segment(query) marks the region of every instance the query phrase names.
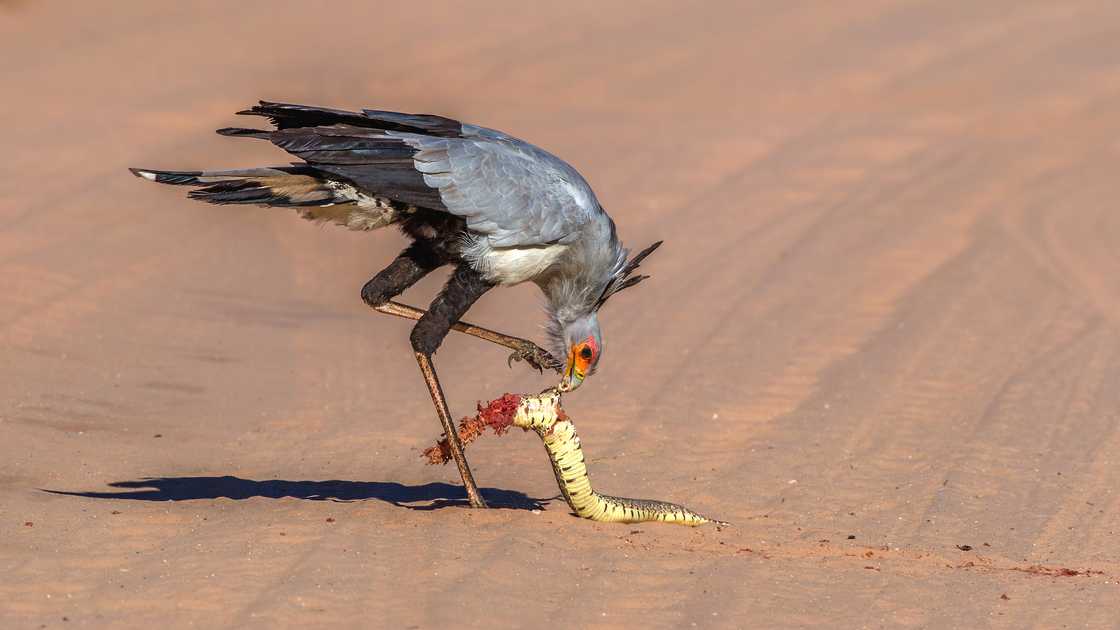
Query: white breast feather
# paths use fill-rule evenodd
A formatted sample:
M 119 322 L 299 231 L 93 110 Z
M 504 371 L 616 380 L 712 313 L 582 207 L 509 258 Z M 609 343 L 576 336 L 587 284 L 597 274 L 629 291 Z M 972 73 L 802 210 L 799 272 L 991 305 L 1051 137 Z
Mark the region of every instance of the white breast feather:
M 512 285 L 531 280 L 541 275 L 558 260 L 561 255 L 567 250 L 568 246 L 559 244 L 537 247 L 525 247 L 493 248 L 485 244 L 483 238 L 473 242 L 470 247 L 464 249 L 464 255 L 481 274 L 489 281 L 504 285 Z

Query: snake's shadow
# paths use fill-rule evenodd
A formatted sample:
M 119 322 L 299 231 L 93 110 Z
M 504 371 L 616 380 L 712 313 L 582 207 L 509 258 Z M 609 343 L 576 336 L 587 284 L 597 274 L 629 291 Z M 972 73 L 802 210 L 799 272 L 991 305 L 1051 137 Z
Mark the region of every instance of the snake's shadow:
M 251 480 L 230 476 L 210 476 L 206 477 L 161 477 L 109 483 L 110 487 L 124 489 L 128 491 L 71 491 L 43 489 L 47 493 L 88 498 L 145 501 L 182 501 L 224 498 L 242 500 L 257 497 L 277 499 L 293 498 L 306 500 L 348 502 L 375 499 L 408 509 L 431 510 L 447 507 L 469 505 L 464 489 L 460 486 L 439 482 L 409 485 L 394 482 L 330 480 L 324 481 Z M 494 488 L 482 488 L 481 492 L 491 507 L 526 510 L 539 509 L 553 498 L 541 499 L 533 498 L 521 492 Z

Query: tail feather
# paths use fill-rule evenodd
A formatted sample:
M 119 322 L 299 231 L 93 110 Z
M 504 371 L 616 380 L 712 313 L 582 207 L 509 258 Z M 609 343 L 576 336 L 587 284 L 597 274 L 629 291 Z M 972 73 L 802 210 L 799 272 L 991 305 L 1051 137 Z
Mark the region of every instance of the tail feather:
M 262 206 L 296 208 L 304 219 L 335 223 L 353 230 L 370 230 L 379 228 L 397 221 L 402 213 L 413 212 L 415 208 L 363 193 L 346 182 L 330 179 L 307 167 L 294 166 L 222 171 L 166 171 L 130 168 L 133 175 L 159 183 L 199 187 L 187 193 L 189 198 L 215 204 L 253 204 Z
M 203 175 L 203 171 L 161 171 L 145 169 L 128 168 L 135 176 L 159 183 L 174 185 L 197 185 L 199 182 L 197 178 Z
M 399 140 L 388 139 L 385 132 L 396 131 L 457 138 L 462 134 L 462 123 L 444 117 L 369 110 L 358 112 L 263 101 L 237 114 L 266 117 L 277 128 L 272 130 L 232 127 L 216 130 L 220 135 L 268 140 L 287 151 L 315 164 L 241 170 L 209 171 L 167 171 L 131 168 L 133 175 L 158 183 L 196 187 L 187 194 L 190 198 L 215 204 L 245 204 L 294 208 L 306 219 L 343 225 L 352 230 L 372 230 L 395 222 L 420 207 L 443 208 L 439 193 L 426 184 L 412 164 L 414 149 Z

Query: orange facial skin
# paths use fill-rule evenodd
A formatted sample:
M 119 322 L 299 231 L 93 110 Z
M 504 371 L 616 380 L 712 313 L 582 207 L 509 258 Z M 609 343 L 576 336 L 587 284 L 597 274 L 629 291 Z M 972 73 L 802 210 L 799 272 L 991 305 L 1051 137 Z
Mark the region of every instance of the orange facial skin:
M 570 349 L 564 377 L 560 387 L 561 391 L 571 391 L 577 388 L 590 372 L 598 359 L 599 351 L 598 345 L 593 337 L 590 336 L 583 341 L 573 345 Z

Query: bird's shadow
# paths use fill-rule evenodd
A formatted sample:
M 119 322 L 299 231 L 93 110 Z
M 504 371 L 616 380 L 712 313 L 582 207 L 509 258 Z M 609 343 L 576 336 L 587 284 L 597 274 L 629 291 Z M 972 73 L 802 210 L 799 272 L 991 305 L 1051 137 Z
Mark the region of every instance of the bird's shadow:
M 408 485 L 395 482 L 330 480 L 322 481 L 253 480 L 230 476 L 207 476 L 203 477 L 157 477 L 109 483 L 110 487 L 124 489 L 123 491 L 74 491 L 43 489 L 47 493 L 88 498 L 145 501 L 182 501 L 224 498 L 241 500 L 259 497 L 276 499 L 293 498 L 306 500 L 348 502 L 375 499 L 408 509 L 431 510 L 454 506 L 469 506 L 464 487 L 441 482 Z M 522 492 L 492 488 L 482 488 L 481 492 L 491 507 L 526 510 L 539 509 L 557 497 L 539 499 L 530 497 Z

